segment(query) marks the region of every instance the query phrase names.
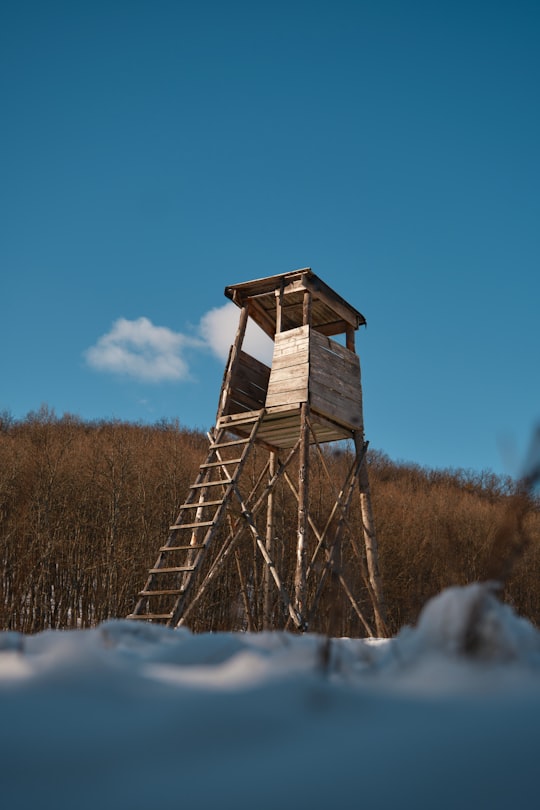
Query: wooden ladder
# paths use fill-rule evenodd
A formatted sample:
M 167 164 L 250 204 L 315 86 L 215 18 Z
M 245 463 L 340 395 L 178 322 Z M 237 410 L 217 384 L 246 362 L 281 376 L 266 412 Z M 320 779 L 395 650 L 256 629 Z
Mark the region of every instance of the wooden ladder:
M 161 623 L 175 627 L 180 622 L 189 595 L 206 552 L 217 532 L 252 446 L 264 413 L 264 409 L 234 420 L 234 426 L 248 435 L 231 439 L 227 426 L 217 426 L 213 431 L 206 461 L 201 465 L 196 481 L 191 486 L 186 502 L 182 504 L 176 521 L 170 528 L 167 542 L 160 549 L 156 563 L 149 571 L 148 578 L 133 611 L 127 618 Z

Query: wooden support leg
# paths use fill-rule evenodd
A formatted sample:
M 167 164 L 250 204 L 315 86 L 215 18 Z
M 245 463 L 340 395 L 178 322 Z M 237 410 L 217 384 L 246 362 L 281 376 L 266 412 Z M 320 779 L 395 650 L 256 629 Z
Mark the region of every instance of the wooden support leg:
M 378 549 L 372 509 L 367 465 L 365 460 L 360 469 L 359 478 L 360 501 L 367 566 L 373 594 L 373 605 L 377 634 L 381 637 L 386 637 L 388 633 L 386 625 L 386 611 L 378 563 Z M 357 456 L 363 451 L 363 441 L 355 434 L 354 440 Z
M 302 616 L 306 615 L 306 554 L 309 502 L 309 425 L 308 418 L 309 408 L 308 403 L 302 403 L 301 416 L 301 435 L 299 465 L 299 493 L 297 539 L 296 571 L 295 578 L 295 610 Z
M 268 568 L 265 564 L 263 571 L 263 587 L 264 591 L 263 614 L 263 628 L 266 630 L 272 629 L 273 624 L 272 619 L 272 605 L 271 576 Z M 268 494 L 267 507 L 266 538 L 266 549 L 270 557 L 274 558 L 274 494 L 272 488 Z M 277 454 L 273 451 L 270 452 L 268 475 L 270 481 L 275 477 L 277 462 Z

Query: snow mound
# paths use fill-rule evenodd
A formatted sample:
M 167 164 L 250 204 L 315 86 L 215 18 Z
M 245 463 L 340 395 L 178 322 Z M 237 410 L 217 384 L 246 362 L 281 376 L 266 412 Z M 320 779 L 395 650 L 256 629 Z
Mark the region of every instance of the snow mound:
M 499 586 L 495 583 L 476 583 L 463 587 L 449 588 L 428 602 L 424 608 L 413 632 L 407 629 L 398 637 L 398 643 L 411 646 L 411 653 L 417 656 L 435 653 L 451 656 L 457 656 L 489 662 L 520 661 L 524 663 L 540 663 L 540 635 L 530 622 L 516 615 L 511 607 L 501 602 L 496 596 Z
M 404 808 L 450 810 L 461 806 L 495 810 L 536 805 L 538 796 L 537 751 L 540 746 L 540 644 L 538 631 L 497 599 L 489 584 L 449 589 L 426 605 L 415 628 L 408 628 L 392 640 L 333 639 L 283 633 L 193 633 L 126 621 L 109 621 L 89 631 L 49 631 L 31 637 L 9 632 L 0 635 L 0 796 L 6 810 L 111 810 L 191 807 L 200 810 L 271 810 L 292 807 L 326 810 L 330 807 Z

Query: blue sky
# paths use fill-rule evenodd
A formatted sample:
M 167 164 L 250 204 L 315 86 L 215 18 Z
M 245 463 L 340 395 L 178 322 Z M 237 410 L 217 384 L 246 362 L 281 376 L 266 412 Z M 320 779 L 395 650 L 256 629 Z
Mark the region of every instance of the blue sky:
M 223 295 L 224 286 L 308 266 L 367 317 L 368 325 L 356 338 L 362 365 L 367 439 L 394 459 L 440 468 L 453 467 L 517 474 L 532 428 L 540 418 L 539 332 L 540 258 L 540 8 L 536 2 L 235 2 L 128 1 L 5 2 L 0 7 L 1 150 L 0 155 L 0 407 L 19 419 L 42 405 L 88 419 L 156 420 L 178 418 L 183 425 L 204 429 L 213 424 L 232 322 Z

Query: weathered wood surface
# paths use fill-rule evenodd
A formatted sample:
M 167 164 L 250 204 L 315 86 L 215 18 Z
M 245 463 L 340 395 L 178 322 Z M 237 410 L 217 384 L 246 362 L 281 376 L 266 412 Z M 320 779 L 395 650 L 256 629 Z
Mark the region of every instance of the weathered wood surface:
M 356 354 L 340 344 L 312 330 L 310 338 L 310 379 L 309 383 L 310 403 L 312 410 L 323 414 L 357 431 L 362 428 L 362 399 L 359 358 Z
M 312 411 L 319 413 L 341 424 L 351 428 L 351 430 L 359 430 L 362 426 L 362 414 L 360 409 L 355 405 L 346 400 L 339 401 L 336 397 L 328 398 L 319 394 L 313 393 L 310 400 Z
M 348 327 L 355 329 L 366 323 L 364 316 L 327 285 L 307 267 L 291 272 L 229 286 L 225 290 L 225 295 L 232 300 L 240 307 L 249 306 L 252 319 L 271 337 L 285 329 L 292 329 L 306 322 L 303 309 L 306 290 L 310 293 L 312 300 L 311 325 L 326 334 L 342 334 Z
M 307 402 L 308 398 L 309 354 L 309 327 L 301 326 L 275 336 L 274 354 L 268 387 L 266 402 L 267 407 L 279 405 Z
M 300 410 L 297 402 L 293 404 L 286 404 L 267 408 L 257 435 L 257 441 L 276 448 L 286 448 L 294 446 L 299 437 L 300 415 Z M 312 412 L 310 420 L 318 442 L 338 441 L 352 436 L 351 429 L 322 415 Z M 225 427 L 238 435 L 246 435 L 246 420 L 252 418 L 256 413 L 243 412 L 235 414 L 225 415 L 219 420 L 218 427 L 221 428 Z
M 312 410 L 354 430 L 362 429 L 362 399 L 359 358 L 350 350 L 307 326 L 302 326 L 276 335 L 274 353 L 266 401 L 266 408 L 297 404 L 299 408 L 303 402 L 309 402 Z
M 228 381 L 228 387 L 225 393 L 226 398 L 223 413 L 227 414 L 236 412 L 257 410 L 263 407 L 265 403 L 270 373 L 270 368 L 260 361 L 245 352 L 239 351 L 235 365 Z

